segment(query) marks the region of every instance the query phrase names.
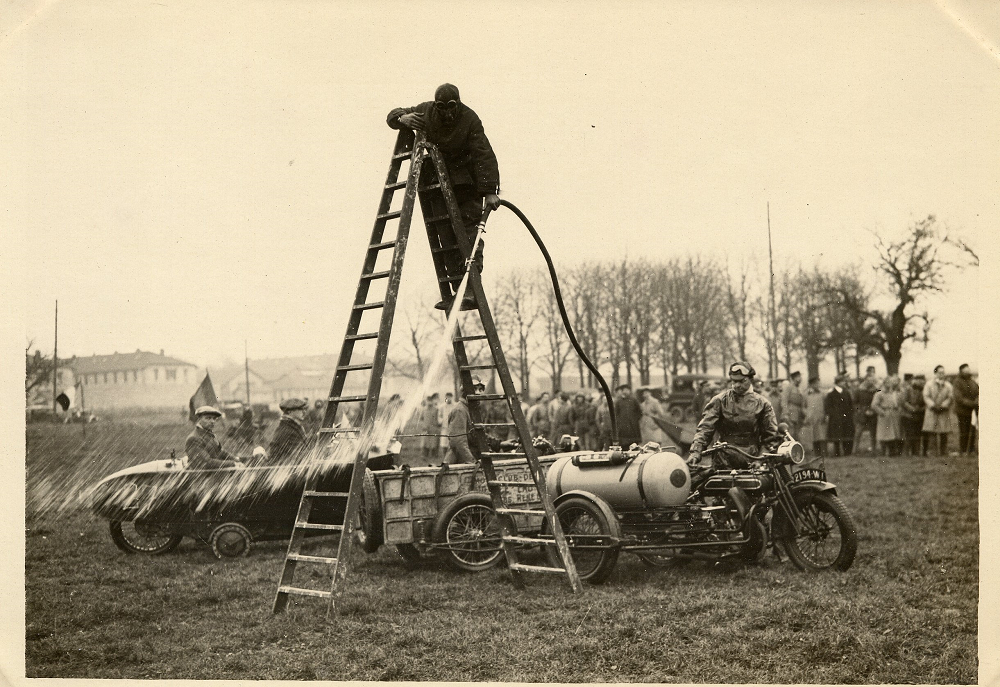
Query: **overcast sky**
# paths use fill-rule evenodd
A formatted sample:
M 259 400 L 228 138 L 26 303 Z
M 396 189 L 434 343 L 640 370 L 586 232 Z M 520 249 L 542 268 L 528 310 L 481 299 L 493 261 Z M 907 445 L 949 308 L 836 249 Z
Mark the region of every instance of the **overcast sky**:
M 338 352 L 394 140 L 383 119 L 390 108 L 430 99 L 437 84 L 450 80 L 482 118 L 500 162 L 503 196 L 524 210 L 541 233 L 559 267 L 599 258 L 749 254 L 766 281 L 767 202 L 778 262 L 833 265 L 871 257 L 871 229 L 890 235 L 931 212 L 981 250 L 1000 225 L 1000 4 L 992 2 L 771 2 L 527 3 L 113 2 L 6 3 L 0 45 L 0 223 L 15 245 L 4 257 L 19 289 L 24 336 L 51 352 L 53 305 L 58 300 L 60 356 L 158 349 L 198 364 L 242 357 L 245 338 L 252 358 Z M 911 348 L 902 367 L 979 362 L 977 273 L 954 276 L 949 294 L 929 303 L 936 320 L 931 349 Z M 517 221 L 506 210 L 489 222 L 487 273 L 544 264 Z M 404 299 L 434 298 L 436 291 L 420 223 L 416 222 L 404 274 Z

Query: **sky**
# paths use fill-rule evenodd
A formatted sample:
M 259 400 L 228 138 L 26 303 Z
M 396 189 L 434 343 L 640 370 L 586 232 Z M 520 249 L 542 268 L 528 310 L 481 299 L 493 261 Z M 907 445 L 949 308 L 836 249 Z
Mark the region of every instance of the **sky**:
M 59 357 L 159 349 L 195 364 L 242 359 L 245 340 L 250 358 L 338 352 L 394 140 L 384 121 L 389 109 L 430 99 L 437 84 L 452 81 L 482 119 L 500 162 L 503 197 L 520 207 L 538 228 L 559 269 L 587 260 L 705 256 L 748 258 L 760 283 L 766 283 L 768 205 L 776 262 L 831 265 L 872 261 L 872 230 L 891 237 L 930 213 L 980 250 L 1000 224 L 1000 4 L 983 2 L 634 2 L 408 3 L 288 2 L 21 2 L 7 3 L 0 16 L 0 226 L 11 247 L 4 253 L 22 340 L 52 352 L 54 303 L 59 302 Z M 979 360 L 979 273 L 953 273 L 948 293 L 926 304 L 935 318 L 931 347 L 908 349 L 904 369 Z M 504 210 L 489 221 L 486 275 L 544 264 L 514 215 Z M 436 299 L 433 272 L 418 220 L 407 256 L 401 303 Z

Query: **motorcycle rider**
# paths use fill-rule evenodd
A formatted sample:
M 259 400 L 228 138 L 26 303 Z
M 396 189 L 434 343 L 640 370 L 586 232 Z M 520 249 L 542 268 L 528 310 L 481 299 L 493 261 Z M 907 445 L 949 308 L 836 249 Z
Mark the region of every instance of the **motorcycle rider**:
M 730 365 L 728 371 L 731 387 L 715 396 L 707 404 L 691 445 L 687 463 L 695 467 L 701 461 L 701 453 L 716 434 L 719 441 L 728 443 L 756 456 L 775 448 L 784 440 L 778 429 L 774 410 L 769 401 L 751 388 L 756 371 L 747 362 L 739 361 Z M 716 453 L 713 460 L 719 467 L 742 468 L 747 467 L 747 460 L 736 452 Z

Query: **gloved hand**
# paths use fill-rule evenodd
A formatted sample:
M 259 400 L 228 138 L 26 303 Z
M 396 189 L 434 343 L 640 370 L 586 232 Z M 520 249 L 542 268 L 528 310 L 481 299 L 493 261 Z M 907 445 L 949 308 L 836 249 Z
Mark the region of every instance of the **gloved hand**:
M 687 459 L 688 465 L 694 467 L 700 464 L 701 458 L 701 451 L 695 451 L 690 453 Z
M 485 205 L 488 209 L 492 211 L 497 210 L 500 206 L 500 197 L 496 194 L 487 194 L 485 197 Z M 399 119 L 402 121 L 402 118 Z
M 417 113 L 409 113 L 403 115 L 398 118 L 400 124 L 414 131 L 426 131 L 426 124 L 423 116 Z

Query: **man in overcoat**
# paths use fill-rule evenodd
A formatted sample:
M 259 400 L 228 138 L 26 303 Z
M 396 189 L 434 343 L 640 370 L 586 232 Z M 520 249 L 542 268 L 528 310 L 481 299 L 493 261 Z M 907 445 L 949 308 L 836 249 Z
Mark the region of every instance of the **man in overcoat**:
M 806 415 L 806 399 L 799 386 L 802 378 L 801 372 L 794 370 L 782 391 L 779 420 L 786 423 L 792 436 L 797 439 L 799 438 Z
M 500 178 L 497 160 L 478 115 L 461 101 L 458 87 L 447 83 L 436 88 L 435 99 L 412 107 L 394 108 L 387 116 L 388 127 L 395 129 L 405 128 L 425 133 L 429 142 L 437 146 L 443 157 L 470 244 L 473 240 L 485 206 L 494 211 L 500 206 L 499 191 Z M 455 276 L 462 275 L 465 263 L 457 252 L 447 251 L 442 254 L 446 261 L 448 274 Z M 462 310 L 476 307 L 474 299 L 467 297 L 462 302 Z M 426 213 L 432 197 L 427 194 L 421 194 L 421 203 Z M 482 270 L 482 242 L 475 257 L 477 269 Z M 429 170 L 433 168 L 428 160 L 422 172 L 422 183 L 426 183 Z M 442 245 L 454 245 L 454 238 L 442 234 Z M 442 301 L 435 306 L 443 311 L 450 308 L 449 301 Z M 444 214 L 445 208 L 434 208 L 431 212 L 435 215 Z
M 308 442 L 308 436 L 304 424 L 308 408 L 308 403 L 302 399 L 293 398 L 282 401 L 279 405 L 282 414 L 268 449 L 268 462 L 273 464 L 294 462 L 305 450 Z
M 477 443 L 479 434 L 477 433 L 471 418 L 467 398 L 463 395 L 453 407 L 448 417 L 448 431 L 450 447 L 444 461 L 449 464 L 462 463 L 475 463 L 477 459 L 472 449 L 474 444 L 480 451 L 482 446 Z M 481 394 L 485 392 L 485 385 L 477 378 L 473 378 L 473 385 L 474 393 Z
M 979 407 L 979 385 L 972 377 L 971 370 L 968 364 L 962 364 L 959 368 L 959 376 L 955 380 L 953 384 L 955 407 L 955 413 L 958 421 L 959 435 L 959 451 L 963 454 L 972 452 L 976 444 L 975 429 L 972 425 L 972 415 L 974 411 L 978 417 Z
M 621 447 L 626 450 L 633 444 L 641 444 L 640 424 L 642 413 L 640 404 L 633 394 L 630 384 L 623 384 L 615 389 L 615 413 L 618 432 L 618 439 Z
M 852 453 L 855 430 L 854 423 L 854 403 L 851 395 L 846 386 L 848 378 L 846 374 L 841 373 L 835 378 L 834 385 L 830 392 L 826 395 L 824 402 L 824 412 L 827 422 L 827 441 L 833 444 L 834 455 L 839 456 L 843 455 L 848 456 Z
M 185 451 L 188 458 L 188 468 L 196 470 L 211 469 L 242 466 L 240 459 L 224 450 L 213 432 L 216 422 L 223 413 L 211 406 L 201 406 L 195 412 L 196 423 L 194 429 L 187 438 L 185 444 Z

